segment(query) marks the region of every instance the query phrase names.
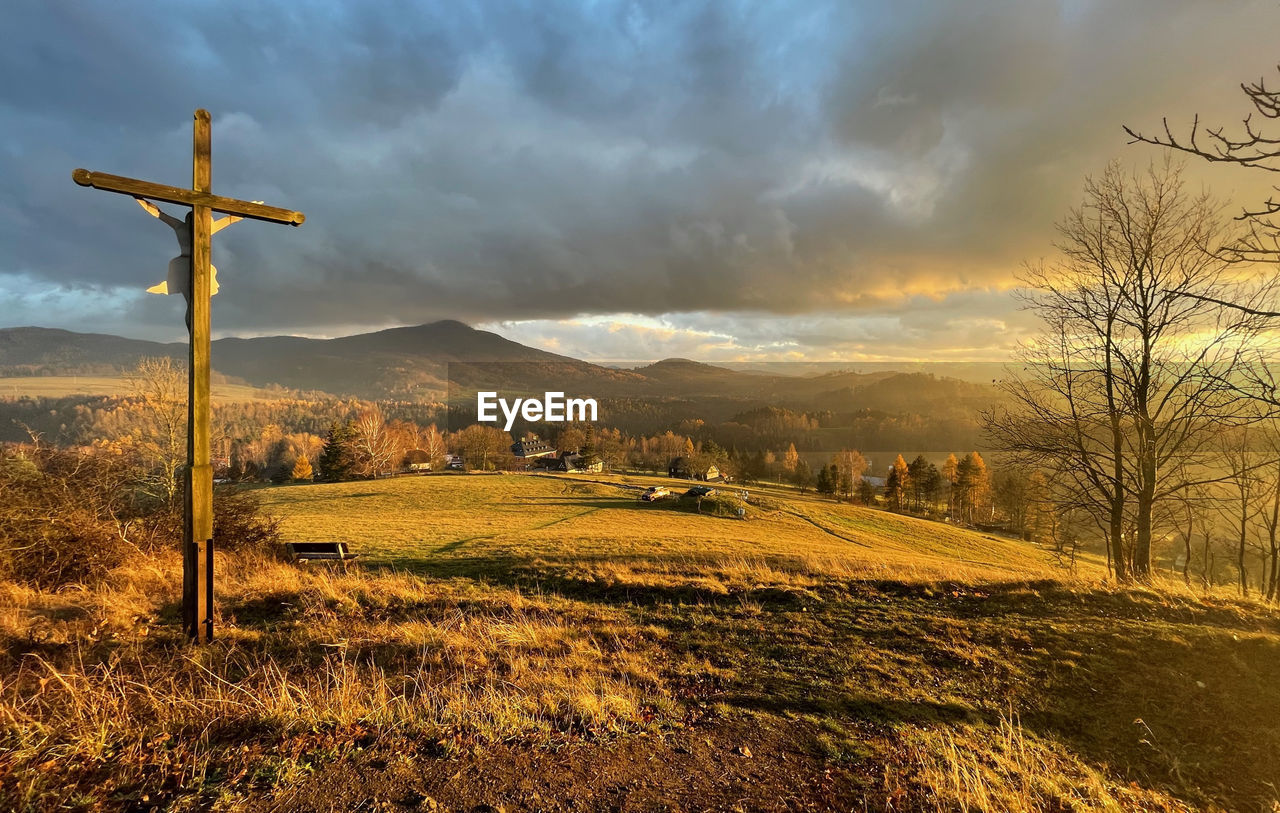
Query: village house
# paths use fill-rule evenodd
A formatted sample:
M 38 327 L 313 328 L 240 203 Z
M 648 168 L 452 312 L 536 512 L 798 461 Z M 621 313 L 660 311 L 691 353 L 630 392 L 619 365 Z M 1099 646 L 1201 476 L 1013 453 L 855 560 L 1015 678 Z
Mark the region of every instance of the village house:
M 511 447 L 512 454 L 519 461 L 529 461 L 540 458 L 555 456 L 556 448 L 552 445 L 534 436 L 515 442 Z
M 416 472 L 431 471 L 431 458 L 429 454 L 423 450 L 419 449 L 414 449 L 407 452 L 404 459 L 404 467 L 406 471 Z
M 589 464 L 584 462 L 582 455 L 575 453 L 568 453 L 552 461 L 546 461 L 550 465 L 545 466 L 549 470 L 576 473 L 599 472 L 603 471 L 603 461 L 599 459 Z
M 713 464 L 706 464 L 705 470 L 697 464 L 697 461 L 680 455 L 672 460 L 668 468 L 669 477 L 675 478 L 697 480 L 712 481 L 721 479 L 720 470 Z

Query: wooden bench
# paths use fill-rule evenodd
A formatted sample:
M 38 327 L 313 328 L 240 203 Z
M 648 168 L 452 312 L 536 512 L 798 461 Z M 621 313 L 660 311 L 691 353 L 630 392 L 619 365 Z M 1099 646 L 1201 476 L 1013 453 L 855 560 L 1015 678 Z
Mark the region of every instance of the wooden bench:
M 347 562 L 356 558 L 358 554 L 349 552 L 345 542 L 298 542 L 294 543 L 286 543 L 286 550 L 292 560 L 296 562 L 313 561 L 321 561 L 338 562 L 345 572 Z

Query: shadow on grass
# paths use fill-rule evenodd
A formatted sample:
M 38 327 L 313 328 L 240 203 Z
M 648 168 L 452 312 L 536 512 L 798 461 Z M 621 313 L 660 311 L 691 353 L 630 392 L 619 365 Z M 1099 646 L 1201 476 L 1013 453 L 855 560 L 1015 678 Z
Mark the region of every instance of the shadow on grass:
M 1196 804 L 1243 810 L 1268 810 L 1280 781 L 1280 722 L 1280 613 L 1223 598 L 1206 601 L 1140 589 L 1091 588 L 1048 580 L 977 583 L 832 578 L 812 588 L 715 590 L 695 583 L 700 563 L 684 558 L 601 556 L 603 562 L 667 567 L 660 576 L 678 583 L 648 584 L 591 575 L 591 557 L 562 562 L 480 559 L 427 565 L 427 570 L 468 572 L 489 583 L 553 593 L 575 601 L 627 609 L 642 623 L 667 630 L 664 645 L 675 659 L 708 660 L 728 676 L 705 683 L 686 672 L 672 681 L 688 681 L 691 694 L 749 710 L 785 716 L 808 714 L 888 724 L 996 723 L 1002 713 L 1017 712 L 1026 731 L 1067 744 L 1078 757 L 1120 779 L 1157 787 Z

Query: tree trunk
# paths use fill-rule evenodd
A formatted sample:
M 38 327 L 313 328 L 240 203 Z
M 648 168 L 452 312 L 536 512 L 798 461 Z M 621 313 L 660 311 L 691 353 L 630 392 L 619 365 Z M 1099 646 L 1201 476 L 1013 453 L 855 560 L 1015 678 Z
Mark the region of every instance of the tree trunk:
M 1194 531 L 1194 515 L 1191 502 L 1189 500 L 1185 503 L 1186 507 L 1187 519 L 1186 528 L 1184 532 L 1184 562 L 1182 572 L 1185 586 L 1190 586 L 1189 569 L 1192 556 L 1192 538 Z
M 1143 460 L 1143 481 L 1137 497 L 1137 525 L 1133 559 L 1131 566 L 1135 580 L 1146 582 L 1151 580 L 1152 515 L 1155 498 L 1155 468 L 1153 460 L 1148 467 L 1148 461 Z
M 1125 582 L 1129 580 L 1130 573 L 1126 563 L 1126 557 L 1123 545 L 1123 502 L 1114 498 L 1111 505 L 1109 530 L 1111 555 L 1115 575 L 1118 581 Z
M 1240 528 L 1237 560 L 1240 582 L 1240 591 L 1242 595 L 1247 597 L 1249 593 L 1248 575 L 1246 565 L 1247 541 L 1247 510 L 1242 506 L 1240 521 Z
M 1280 577 L 1280 541 L 1277 540 L 1276 528 L 1273 526 L 1270 531 L 1270 536 L 1269 543 L 1271 554 L 1271 565 L 1267 589 L 1267 600 L 1271 602 L 1275 602 L 1277 598 L 1277 582 Z

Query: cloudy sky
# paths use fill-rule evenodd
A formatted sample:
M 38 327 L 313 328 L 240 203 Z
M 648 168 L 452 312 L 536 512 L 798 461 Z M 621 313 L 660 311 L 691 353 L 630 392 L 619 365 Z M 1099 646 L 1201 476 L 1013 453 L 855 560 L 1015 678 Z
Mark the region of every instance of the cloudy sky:
M 217 235 L 213 251 L 223 290 L 213 302 L 216 335 L 335 335 L 452 317 L 540 347 L 592 359 L 1000 359 L 1032 327 L 1009 293 L 1020 263 L 1052 254 L 1053 223 L 1080 199 L 1082 180 L 1116 157 L 1136 167 L 1160 156 L 1153 148 L 1127 145 L 1121 124 L 1189 123 L 1194 112 L 1229 123 L 1247 113 L 1238 82 L 1276 74 L 1280 5 L 1269 1 L 955 2 L 617 3 L 271 3 L 223 1 L 214 3 L 36 2 L 9 4 L 0 40 L 0 326 L 37 325 L 171 340 L 181 337 L 181 303 L 141 292 L 161 279 L 176 246 L 171 232 L 125 197 L 76 187 L 69 173 L 78 166 L 183 186 L 190 182 L 190 113 L 201 106 L 213 112 L 214 192 L 305 211 L 301 229 L 245 221 Z M 1238 206 L 1261 199 L 1258 177 L 1194 165 L 1195 179 Z

